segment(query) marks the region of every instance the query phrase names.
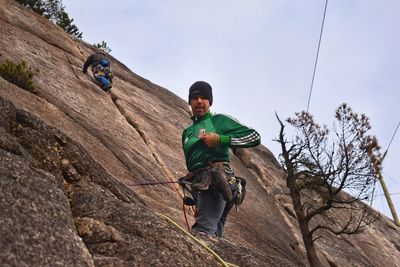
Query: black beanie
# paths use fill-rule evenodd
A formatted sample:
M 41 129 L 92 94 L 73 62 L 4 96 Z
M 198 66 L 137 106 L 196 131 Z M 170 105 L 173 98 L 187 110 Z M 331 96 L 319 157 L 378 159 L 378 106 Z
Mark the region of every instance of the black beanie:
M 193 97 L 201 95 L 202 96 L 209 100 L 210 106 L 211 106 L 213 101 L 212 88 L 207 82 L 201 81 L 197 81 L 190 87 L 189 92 L 189 103 L 190 105 L 190 101 Z

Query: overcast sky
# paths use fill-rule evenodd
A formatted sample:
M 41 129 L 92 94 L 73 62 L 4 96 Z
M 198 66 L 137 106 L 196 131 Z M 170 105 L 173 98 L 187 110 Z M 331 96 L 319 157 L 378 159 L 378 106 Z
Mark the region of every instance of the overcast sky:
M 63 0 L 66 10 L 83 35 L 83 40 L 92 44 L 105 41 L 112 50 L 111 54 L 137 74 L 171 91 L 186 100 L 188 89 L 194 81 L 203 80 L 212 84 L 214 95 L 213 112 L 229 114 L 245 124 L 259 131 L 262 137 L 262 143 L 278 157 L 279 145 L 271 140 L 278 136 L 278 125 L 274 115 L 275 111 L 284 119 L 306 108 L 308 99 L 325 4 L 325 0 L 232 0 L 228 1 L 214 0 L 191 1 L 187 0 L 108 1 L 98 0 Z M 377 136 L 385 151 L 400 120 L 400 32 L 400 0 L 330 0 L 328 5 L 318 63 L 309 111 L 313 114 L 317 122 L 331 126 L 335 109 L 345 101 L 357 112 L 366 114 L 372 120 L 372 134 Z M 384 177 L 391 193 L 398 215 L 400 215 L 400 176 L 397 167 L 400 162 L 400 128 L 392 143 L 384 163 Z M 389 210 L 379 185 L 373 206 L 391 218 Z

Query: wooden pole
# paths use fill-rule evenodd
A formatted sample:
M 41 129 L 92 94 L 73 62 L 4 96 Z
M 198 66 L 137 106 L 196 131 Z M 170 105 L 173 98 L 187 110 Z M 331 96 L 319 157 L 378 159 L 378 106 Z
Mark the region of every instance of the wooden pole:
M 392 215 L 394 221 L 397 226 L 400 226 L 400 224 L 395 208 L 391 198 L 385 182 L 381 173 L 379 171 L 378 176 L 378 178 L 381 184 L 382 188 L 384 192 L 384 194 L 388 203 L 388 205 L 391 211 Z

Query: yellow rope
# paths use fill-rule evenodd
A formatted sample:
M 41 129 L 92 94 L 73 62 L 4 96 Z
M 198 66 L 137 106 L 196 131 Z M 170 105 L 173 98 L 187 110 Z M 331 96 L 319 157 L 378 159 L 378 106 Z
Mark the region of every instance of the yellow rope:
M 219 261 L 222 265 L 222 266 L 226 267 L 233 266 L 237 266 L 226 262 L 215 252 L 200 240 L 199 239 L 195 237 L 167 216 L 160 213 L 155 213 L 157 214 L 163 218 L 168 222 L 172 224 L 182 231 L 184 233 L 194 240 L 195 242 L 199 244 L 204 248 L 211 254 L 215 257 L 217 261 Z

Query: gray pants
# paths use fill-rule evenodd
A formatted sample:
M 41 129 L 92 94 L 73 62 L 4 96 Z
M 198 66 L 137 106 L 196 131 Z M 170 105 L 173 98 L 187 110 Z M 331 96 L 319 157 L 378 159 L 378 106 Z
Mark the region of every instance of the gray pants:
M 224 230 L 224 226 L 229 212 L 233 206 L 233 202 L 228 203 L 224 200 L 222 195 L 219 191 L 212 187 L 206 191 L 201 191 L 197 193 L 197 201 L 195 218 L 195 222 L 192 227 L 192 231 L 204 232 L 215 236 L 222 237 Z

